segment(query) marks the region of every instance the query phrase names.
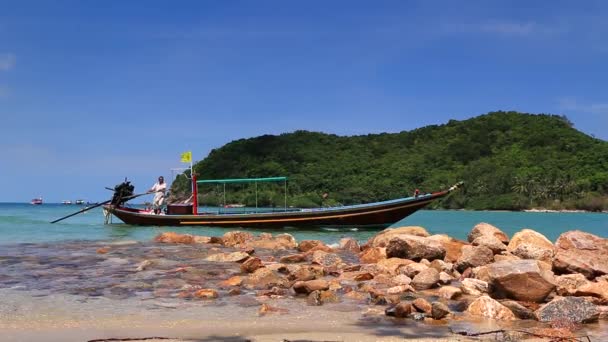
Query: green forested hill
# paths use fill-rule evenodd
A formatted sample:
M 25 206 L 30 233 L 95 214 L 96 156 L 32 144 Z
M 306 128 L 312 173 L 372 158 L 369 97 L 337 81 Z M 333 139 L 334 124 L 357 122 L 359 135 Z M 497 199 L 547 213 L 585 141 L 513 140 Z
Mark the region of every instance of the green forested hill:
M 342 136 L 304 131 L 237 140 L 211 152 L 209 156 L 195 165 L 195 170 L 201 179 L 288 176 L 288 205 L 309 206 L 362 203 L 411 195 L 416 187 L 423 192 L 446 188 L 460 180 L 465 180 L 465 188 L 435 205 L 450 208 L 488 209 L 517 209 L 535 207 L 598 210 L 608 208 L 608 143 L 575 130 L 567 118 L 553 115 L 535 115 L 513 112 L 493 112 L 464 121 L 453 120 L 443 125 L 434 125 L 393 134 L 371 134 L 363 136 Z M 253 185 L 229 185 L 226 203 L 255 203 Z M 259 184 L 259 203 L 283 206 L 282 185 Z M 218 195 L 222 189 L 209 185 L 201 187 L 204 203 L 220 204 L 224 199 Z M 184 191 L 190 187 L 181 175 L 174 183 L 174 192 Z M 322 193 L 329 193 L 328 198 L 322 203 Z

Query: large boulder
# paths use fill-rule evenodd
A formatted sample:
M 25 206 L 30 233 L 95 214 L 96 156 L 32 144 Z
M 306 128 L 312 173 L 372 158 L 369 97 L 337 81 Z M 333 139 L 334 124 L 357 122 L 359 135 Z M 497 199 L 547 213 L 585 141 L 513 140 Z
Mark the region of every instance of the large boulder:
M 596 306 L 583 298 L 577 297 L 560 297 L 541 307 L 535 313 L 539 321 L 544 322 L 562 322 L 585 323 L 597 321 L 599 316 L 599 312 Z
M 497 320 L 515 320 L 516 318 L 512 311 L 508 308 L 497 301 L 487 296 L 481 296 L 474 301 L 470 304 L 466 311 L 469 315 L 482 317 L 489 318 Z
M 556 272 L 561 273 L 580 273 L 591 279 L 601 275 L 608 274 L 608 239 L 601 238 L 595 235 L 576 230 L 577 231 L 571 231 L 561 234 L 556 243 L 556 253 L 553 262 L 553 267 Z
M 532 260 L 515 260 L 511 261 L 506 261 L 496 262 L 488 266 L 488 274 L 492 288 L 493 294 L 500 297 L 505 296 L 509 298 L 522 301 L 541 302 L 551 293 L 555 287 L 554 276 L 549 265 L 540 261 Z
M 407 227 L 392 228 L 388 228 L 382 231 L 373 237 L 370 241 L 370 245 L 373 247 L 386 247 L 391 239 L 396 236 L 403 235 L 411 235 L 423 237 L 427 237 L 430 235 L 425 228 L 417 226 L 405 226 Z
M 469 233 L 467 237 L 469 242 L 473 242 L 476 239 L 481 236 L 491 236 L 496 238 L 504 244 L 510 243 L 507 234 L 506 234 L 496 227 L 488 223 L 482 222 L 473 227 Z
M 543 235 L 530 229 L 523 229 L 523 230 L 515 234 L 512 238 L 507 247 L 507 251 L 523 259 L 527 259 L 540 260 L 551 264 L 554 253 L 554 245 Z
M 434 240 L 440 242 L 446 251 L 446 254 L 443 260 L 450 263 L 455 263 L 460 256 L 462 252 L 461 250 L 463 246 L 467 245 L 467 243 L 463 241 L 452 238 L 444 234 L 431 235 L 428 239 Z
M 472 246 L 468 245 L 462 247 L 462 253 L 457 262 L 456 263 L 456 269 L 460 272 L 462 272 L 468 268 L 472 268 L 480 266 L 486 265 L 494 261 L 494 254 L 492 250 L 484 246 Z
M 386 249 L 387 257 L 389 258 L 394 257 L 419 261 L 422 259 L 426 259 L 430 261 L 436 259 L 442 259 L 445 257 L 446 251 L 442 244 L 439 242 L 428 238 L 411 235 L 399 235 L 392 238 L 388 243 Z

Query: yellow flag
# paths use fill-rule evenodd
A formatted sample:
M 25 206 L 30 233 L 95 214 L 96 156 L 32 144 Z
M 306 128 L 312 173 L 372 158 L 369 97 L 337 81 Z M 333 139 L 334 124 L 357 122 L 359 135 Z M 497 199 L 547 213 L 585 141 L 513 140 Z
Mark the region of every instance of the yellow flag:
M 192 152 L 190 151 L 188 151 L 181 154 L 181 162 L 186 163 L 191 163 L 192 161 Z

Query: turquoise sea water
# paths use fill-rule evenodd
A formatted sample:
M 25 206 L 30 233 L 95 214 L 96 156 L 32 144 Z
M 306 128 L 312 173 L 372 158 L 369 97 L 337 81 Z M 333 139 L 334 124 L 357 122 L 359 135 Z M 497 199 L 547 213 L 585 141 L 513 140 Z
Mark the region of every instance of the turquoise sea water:
M 103 225 L 102 208 L 96 208 L 54 224 L 48 222 L 84 208 L 76 205 L 46 204 L 35 206 L 30 204 L 0 203 L 0 244 L 34 243 L 59 241 L 92 240 L 114 241 L 127 240 L 149 241 L 157 234 L 167 231 L 213 236 L 223 235 L 229 229 L 208 227 L 151 227 L 129 226 L 114 217 L 113 224 Z M 394 226 L 415 225 L 424 226 L 431 234 L 446 234 L 461 239 L 466 239 L 466 235 L 474 225 L 480 222 L 487 222 L 498 227 L 511 236 L 523 228 L 531 228 L 543 234 L 554 242 L 561 233 L 570 230 L 578 229 L 608 238 L 608 213 L 539 213 L 484 211 L 480 212 L 466 211 L 440 211 L 422 210 L 395 224 Z M 378 231 L 349 229 L 333 230 L 326 229 L 304 230 L 289 229 L 279 230 L 270 230 L 258 229 L 250 231 L 257 233 L 264 231 L 271 232 L 286 232 L 295 236 L 297 240 L 308 239 L 319 239 L 331 244 L 343 237 L 348 236 L 364 241 Z

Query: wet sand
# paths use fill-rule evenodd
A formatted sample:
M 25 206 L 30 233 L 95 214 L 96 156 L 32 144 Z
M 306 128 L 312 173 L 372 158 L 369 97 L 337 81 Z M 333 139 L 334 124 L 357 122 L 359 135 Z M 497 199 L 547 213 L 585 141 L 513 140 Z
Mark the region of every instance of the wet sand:
M 312 307 L 298 301 L 268 300 L 268 304 L 279 308 L 288 309 L 287 313 L 272 313 L 262 316 L 258 314 L 258 305 L 247 306 L 227 304 L 218 306 L 211 302 L 179 304 L 174 301 L 129 299 L 123 300 L 103 298 L 85 299 L 70 295 L 51 295 L 39 296 L 34 292 L 3 288 L 0 292 L 0 327 L 5 341 L 86 341 L 94 339 L 160 337 L 200 341 L 277 341 L 288 340 L 361 341 L 400 341 L 407 337 L 431 341 L 465 341 L 463 337 L 451 335 L 447 325 L 434 326 L 407 320 L 394 324 L 384 318 L 382 308 L 364 313 L 357 307 L 337 304 L 320 307 Z

